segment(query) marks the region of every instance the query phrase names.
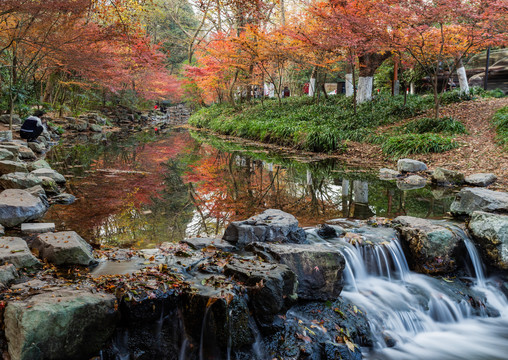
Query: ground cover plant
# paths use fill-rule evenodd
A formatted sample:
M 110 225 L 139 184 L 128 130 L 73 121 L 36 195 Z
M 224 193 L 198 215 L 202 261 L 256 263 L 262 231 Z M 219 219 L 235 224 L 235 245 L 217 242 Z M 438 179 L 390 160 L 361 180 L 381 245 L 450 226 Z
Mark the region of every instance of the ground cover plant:
M 493 118 L 492 122 L 496 129 L 497 133 L 497 137 L 499 144 L 503 146 L 508 152 L 508 106 L 505 106 L 497 111 Z
M 208 129 L 218 133 L 294 147 L 305 150 L 321 152 L 346 151 L 348 141 L 367 142 L 382 144 L 391 138 L 390 145 L 383 146 L 384 153 L 391 156 L 402 153 L 406 154 L 445 151 L 458 145 L 449 136 L 453 134 L 461 134 L 466 132 L 464 125 L 451 118 L 434 119 L 426 118 L 415 120 L 401 127 L 392 127 L 388 132 L 378 133 L 378 127 L 393 124 L 405 119 L 419 115 L 432 108 L 433 100 L 431 96 L 408 95 L 405 102 L 403 95 L 397 96 L 380 95 L 371 101 L 360 104 L 355 115 L 352 99 L 338 94 L 318 103 L 311 97 L 297 97 L 284 99 L 280 105 L 275 101 L 265 101 L 261 103 L 245 103 L 234 106 L 227 104 L 217 104 L 202 109 L 193 115 L 189 121 L 192 126 Z M 448 104 L 472 99 L 474 96 L 461 94 L 458 90 L 443 95 L 443 103 Z M 486 95 L 477 90 L 476 94 Z M 442 133 L 444 136 L 429 133 Z

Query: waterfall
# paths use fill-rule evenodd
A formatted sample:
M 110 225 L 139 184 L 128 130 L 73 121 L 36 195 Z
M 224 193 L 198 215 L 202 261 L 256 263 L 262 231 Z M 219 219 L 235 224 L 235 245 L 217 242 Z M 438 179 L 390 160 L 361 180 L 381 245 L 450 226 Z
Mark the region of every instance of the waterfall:
M 350 230 L 356 234 L 353 241 L 347 241 L 347 236 L 326 240 L 326 245 L 342 253 L 346 260 L 344 275 L 345 285 L 341 295 L 366 313 L 374 340 L 374 349 L 363 354 L 365 359 L 412 359 L 447 359 L 508 359 L 508 302 L 503 294 L 485 278 L 482 263 L 474 245 L 462 229 L 453 227 L 453 231 L 463 239 L 475 271 L 474 285 L 470 288 L 458 280 L 441 279 L 411 272 L 395 232 L 390 233 L 386 230 L 366 227 Z M 499 313 L 500 317 L 487 317 L 488 312 Z M 481 300 L 471 300 L 469 293 Z M 476 307 L 470 302 L 477 301 Z

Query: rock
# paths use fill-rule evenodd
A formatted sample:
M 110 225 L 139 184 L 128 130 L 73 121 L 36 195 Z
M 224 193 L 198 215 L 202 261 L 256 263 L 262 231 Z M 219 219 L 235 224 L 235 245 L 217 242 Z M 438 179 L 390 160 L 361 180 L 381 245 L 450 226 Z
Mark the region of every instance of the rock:
M 414 160 L 408 159 L 399 159 L 397 163 L 397 167 L 400 172 L 417 172 L 424 171 L 428 169 L 426 164 L 422 162 Z
M 317 230 L 317 234 L 322 238 L 325 239 L 329 239 L 334 238 L 338 236 L 336 229 L 329 225 L 325 224 L 324 224 L 320 226 L 321 227 Z
M 45 260 L 56 265 L 82 265 L 87 266 L 96 262 L 93 256 L 91 246 L 74 231 L 63 231 L 65 232 L 49 233 L 42 234 L 37 236 L 31 245 L 31 249 L 37 249 L 40 257 Z
M 16 237 L 0 237 L 0 261 L 2 264 L 7 263 L 12 264 L 18 268 L 29 268 L 34 267 L 40 265 L 39 261 L 38 261 L 30 251 L 27 244 L 23 239 Z
M 213 357 L 217 359 L 227 359 L 226 352 L 228 347 L 235 349 L 251 345 L 254 341 L 254 337 L 250 328 L 249 321 L 250 313 L 245 297 L 239 296 L 228 290 L 224 290 L 220 292 L 215 289 L 205 288 L 196 293 L 192 294 L 187 293 L 183 294 L 181 301 L 181 312 L 185 328 L 187 333 L 195 343 L 199 345 L 201 341 L 204 346 L 204 352 L 208 354 L 212 353 L 210 347 L 223 353 Z M 164 360 L 167 356 L 157 358 Z M 207 279 L 203 281 L 208 282 L 210 278 Z M 205 339 L 200 338 L 205 335 Z
M 296 274 L 298 282 L 298 298 L 306 300 L 332 300 L 337 298 L 342 290 L 344 284 L 342 274 L 345 267 L 345 259 L 340 253 L 329 248 L 318 245 L 290 244 L 270 244 L 256 243 L 246 249 L 253 251 L 266 260 L 273 261 L 286 265 Z
M 16 172 L 12 173 L 6 174 L 0 176 L 0 186 L 4 189 L 24 189 L 33 187 L 41 184 L 42 183 L 41 179 L 31 174 L 20 172 Z
M 306 243 L 306 235 L 304 230 L 298 226 L 298 220 L 292 215 L 276 209 L 269 209 L 244 221 L 236 221 L 229 224 L 224 234 L 223 239 L 237 246 L 241 247 L 253 242 L 271 242 L 294 243 Z
M 32 174 L 39 177 L 48 177 L 52 179 L 58 184 L 64 184 L 66 181 L 65 177 L 56 171 L 52 169 L 42 168 L 34 170 L 30 173 Z
M 8 160 L 13 161 L 17 159 L 17 156 L 16 156 L 10 151 L 6 149 L 2 148 L 0 148 L 0 161 L 4 160 Z
M 45 190 L 39 185 L 33 187 L 25 189 L 25 191 L 26 191 L 35 197 L 36 197 L 40 198 L 43 203 L 46 207 L 49 207 L 49 204 L 47 196 Z
M 68 127 L 69 129 L 81 132 L 87 130 L 89 125 L 88 122 L 79 120 L 74 121 L 76 122 L 70 123 L 69 123 Z
M 314 302 L 293 306 L 286 315 L 280 330 L 264 339 L 263 346 L 265 353 L 270 354 L 270 359 L 329 359 L 362 360 L 360 346 L 372 347 L 373 343 L 369 322 L 363 310 L 339 297 L 336 301 L 324 303 Z M 344 339 L 356 345 L 354 351 L 350 351 L 345 343 Z M 330 339 L 341 339 L 337 342 Z M 319 328 L 315 328 L 318 323 Z
M 39 233 L 54 232 L 55 230 L 55 224 L 53 223 L 25 223 L 21 224 L 21 230 L 22 234 L 30 234 Z
M 243 283 L 248 287 L 248 293 L 253 305 L 255 315 L 259 322 L 266 324 L 271 323 L 276 315 L 289 305 L 291 301 L 296 299 L 297 280 L 295 274 L 285 265 L 269 263 L 253 260 L 245 262 L 244 261 L 232 260 L 224 267 L 224 274 L 227 276 L 232 276 L 234 279 Z
M 100 293 L 93 294 L 89 291 L 68 289 L 58 289 L 53 291 L 40 293 L 20 301 L 10 301 L 7 305 L 4 316 L 5 333 L 8 343 L 8 351 L 11 359 L 22 360 L 63 359 L 88 359 L 97 354 L 107 340 L 113 333 L 117 320 L 115 309 L 116 298 L 112 295 Z
M 45 160 L 41 159 L 40 159 L 29 164 L 28 167 L 31 171 L 39 169 L 51 169 L 51 166 Z
M 4 161 L 0 161 L 0 174 L 7 174 L 15 172 L 20 172 L 27 173 L 28 171 L 25 164 L 20 162 L 7 160 L 2 160 Z
M 508 215 L 501 215 L 478 211 L 472 212 L 472 215 L 468 227 L 475 242 L 479 247 L 483 258 L 490 264 L 502 269 L 508 269 Z
M 19 277 L 18 271 L 17 271 L 16 267 L 12 264 L 8 264 L 6 265 L 0 266 L 0 288 L 4 288 L 6 287 L 17 278 Z
M 445 185 L 449 184 L 454 185 L 460 185 L 464 183 L 464 174 L 459 172 L 442 168 L 436 168 L 432 174 L 432 181 L 436 183 Z
M 0 224 L 0 235 L 4 236 L 3 235 L 5 234 L 5 230 L 3 226 L 3 225 Z
M 101 133 L 102 131 L 102 126 L 101 126 L 97 124 L 90 124 L 90 131 Z
M 12 153 L 13 156 L 13 160 L 17 159 L 19 155 L 19 145 L 15 145 L 12 143 L 4 144 L 0 143 L 0 149 L 6 150 Z
M 12 135 L 12 131 L 11 130 L 8 130 L 4 131 L 0 131 L 0 141 L 12 141 L 13 139 Z
M 402 175 L 398 171 L 386 168 L 382 168 L 379 172 L 379 178 L 383 180 L 392 180 L 397 178 Z
M 44 216 L 47 208 L 40 198 L 35 197 L 26 191 L 18 189 L 7 189 L 0 193 L 0 224 L 7 227 L 13 227 L 25 222 L 32 220 L 36 220 Z
M 19 147 L 19 158 L 25 160 L 34 160 L 37 158 L 34 152 L 28 147 L 23 146 Z
M 467 185 L 474 186 L 485 187 L 493 183 L 497 180 L 497 178 L 494 174 L 490 173 L 476 173 L 478 174 L 473 174 L 466 177 L 465 178 L 465 182 Z
M 64 193 L 55 196 L 51 198 L 51 203 L 55 203 L 59 204 L 68 205 L 74 203 L 76 199 L 74 195 L 66 193 Z
M 402 179 L 397 179 L 397 187 L 401 190 L 412 190 L 421 188 L 425 187 L 427 183 L 427 179 L 421 176 L 417 175 L 411 175 L 407 177 Z
M 41 180 L 43 189 L 45 190 L 45 192 L 51 195 L 56 195 L 60 193 L 60 190 L 56 182 L 51 178 L 44 176 L 40 176 L 39 179 Z
M 499 213 L 508 213 L 508 193 L 489 190 L 481 188 L 472 188 L 464 188 L 457 194 L 455 199 L 450 208 L 451 213 L 456 216 L 469 216 L 475 211 L 481 211 Z
M 401 236 L 401 241 L 403 248 L 408 249 L 405 251 L 410 267 L 415 271 L 426 274 L 439 274 L 452 272 L 457 269 L 456 257 L 458 252 L 463 244 L 461 237 L 448 228 L 429 220 L 408 216 L 400 216 L 392 220 Z
M 2 114 L 4 115 L 0 115 L 0 123 L 7 124 L 7 125 L 10 124 L 10 114 Z M 20 125 L 22 122 L 22 120 L 19 115 L 15 114 L 13 114 L 12 117 L 12 124 L 15 125 Z
M 180 242 L 187 244 L 194 250 L 198 250 L 209 247 L 213 247 L 218 249 L 222 251 L 228 252 L 232 251 L 236 248 L 229 243 L 219 238 L 188 238 L 190 239 L 185 239 Z
M 28 142 L 28 147 L 34 152 L 40 154 L 44 153 L 46 150 L 46 146 L 42 142 L 38 143 L 34 142 Z

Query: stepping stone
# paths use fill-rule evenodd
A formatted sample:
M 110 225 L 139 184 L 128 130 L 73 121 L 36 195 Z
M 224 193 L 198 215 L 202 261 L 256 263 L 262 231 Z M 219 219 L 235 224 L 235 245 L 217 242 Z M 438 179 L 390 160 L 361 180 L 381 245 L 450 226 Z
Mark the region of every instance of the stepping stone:
M 41 258 L 56 265 L 83 265 L 87 266 L 96 262 L 93 256 L 91 246 L 74 231 L 63 231 L 65 232 L 49 233 L 45 233 L 37 236 L 31 245 L 32 249 L 37 249 Z
M 36 266 L 40 264 L 38 260 L 34 256 L 29 249 L 27 243 L 23 239 L 16 237 L 0 237 L 0 263 L 7 263 L 12 264 L 18 268 L 28 268 Z
M 24 234 L 45 233 L 48 232 L 54 232 L 55 230 L 55 224 L 53 223 L 24 223 L 22 224 L 21 225 L 21 232 Z
M 33 187 L 41 184 L 42 183 L 41 179 L 34 175 L 28 173 L 22 172 L 15 172 L 13 173 L 5 174 L 0 177 L 0 185 L 5 189 L 25 189 Z
M 415 172 L 424 171 L 428 169 L 426 164 L 422 162 L 416 160 L 408 159 L 399 159 L 397 163 L 397 167 L 400 172 Z
M 469 185 L 474 186 L 485 187 L 493 183 L 497 180 L 497 178 L 494 174 L 490 173 L 476 173 L 478 174 L 473 174 L 465 178 L 465 183 Z
M 32 195 L 25 190 L 15 189 L 7 189 L 0 193 L 0 224 L 6 227 L 13 227 L 31 220 L 36 220 L 44 216 L 44 215 L 47 210 L 46 206 L 41 199 Z
M 34 170 L 30 173 L 32 174 L 39 177 L 48 177 L 54 180 L 58 184 L 62 183 L 62 184 L 66 182 L 66 181 L 65 177 L 56 171 L 52 169 L 42 168 Z
M 7 174 L 15 172 L 20 172 L 27 173 L 28 171 L 25 164 L 21 162 L 6 160 L 2 160 L 4 161 L 0 161 L 0 174 Z

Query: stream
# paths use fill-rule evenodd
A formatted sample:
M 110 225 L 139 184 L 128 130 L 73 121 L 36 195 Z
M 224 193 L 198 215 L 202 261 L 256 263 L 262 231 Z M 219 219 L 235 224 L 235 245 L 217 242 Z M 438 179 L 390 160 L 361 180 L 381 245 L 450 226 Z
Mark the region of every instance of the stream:
M 374 341 L 373 349 L 361 349 L 364 359 L 422 360 L 475 359 L 508 359 L 508 302 L 496 283 L 497 279 L 488 277 L 474 246 L 464 232 L 457 228 L 468 250 L 471 274 L 465 281 L 427 276 L 410 271 L 395 230 L 388 228 L 355 225 L 354 219 L 366 219 L 374 216 L 391 218 L 404 215 L 435 219 L 447 219 L 447 212 L 454 197 L 453 190 L 428 187 L 406 191 L 394 181 L 378 180 L 378 169 L 353 169 L 334 161 L 319 161 L 276 153 L 257 148 L 247 148 L 183 130 L 163 135 L 144 133 L 131 137 L 69 147 L 62 145 L 53 149 L 47 158 L 52 167 L 68 177 L 68 191 L 78 198 L 73 205 L 53 205 L 44 220 L 54 222 L 58 230 L 75 230 L 94 245 L 145 248 L 153 248 L 164 242 L 176 242 L 189 237 L 218 237 L 230 221 L 245 219 L 268 208 L 278 208 L 294 215 L 306 229 L 309 238 L 342 253 L 346 259 L 345 286 L 341 296 L 366 313 Z M 367 242 L 351 244 L 337 238 L 321 239 L 314 227 L 329 220 L 348 218 L 349 231 L 360 233 Z M 474 307 L 458 295 L 465 284 L 469 284 L 469 290 L 479 293 L 483 303 Z M 260 351 L 257 340 L 251 357 L 263 360 L 272 358 Z M 305 314 L 297 314 L 289 310 L 287 318 L 305 319 Z M 180 348 L 179 359 L 186 359 L 186 342 Z M 209 358 L 200 353 L 199 358 Z

